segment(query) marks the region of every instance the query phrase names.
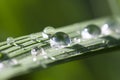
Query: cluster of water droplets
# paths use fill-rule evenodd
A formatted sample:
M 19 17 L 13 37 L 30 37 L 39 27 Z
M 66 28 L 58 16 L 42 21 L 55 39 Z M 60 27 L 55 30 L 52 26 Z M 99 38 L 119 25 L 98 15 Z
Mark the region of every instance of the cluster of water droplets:
M 41 61 L 38 60 L 38 57 L 41 57 L 42 60 L 42 58 L 45 59 L 50 59 L 54 61 L 55 59 L 56 61 L 56 58 L 52 56 L 51 56 L 46 52 L 44 48 L 39 47 L 35 47 L 31 49 L 31 54 L 33 58 L 33 62 L 35 62 L 39 63 L 43 68 L 47 68 L 47 65 Z M 40 62 L 38 62 L 38 61 L 39 61 Z
M 41 34 L 43 38 L 48 39 L 51 47 L 57 49 L 59 49 L 64 48 L 69 46 L 73 43 L 80 43 L 82 40 L 95 39 L 99 37 L 101 37 L 101 35 L 108 35 L 112 33 L 113 32 L 120 33 L 120 24 L 117 23 L 113 21 L 109 21 L 111 22 L 105 23 L 102 27 L 96 26 L 98 25 L 92 24 L 88 25 L 81 30 L 79 30 L 79 37 L 74 37 L 72 40 L 70 37 L 67 33 L 60 31 L 56 31 L 56 29 L 50 26 L 46 27 Z M 35 62 L 37 61 L 37 57 L 40 56 L 41 56 L 45 59 L 57 60 L 56 59 L 55 57 L 49 55 L 49 53 L 47 53 L 45 49 L 40 47 L 35 47 L 31 49 L 31 52 L 30 52 L 33 57 L 33 61 Z M 7 40 L 7 44 L 9 45 L 20 46 L 20 45 L 16 43 L 14 38 L 10 37 L 8 37 Z M 29 35 L 29 38 L 34 41 L 38 41 L 39 42 L 38 36 L 36 34 L 33 34 Z M 0 62 L 0 67 L 1 69 L 3 65 Z M 15 62 L 16 65 L 17 63 L 18 62 L 13 61 L 14 62 Z
M 33 61 L 37 61 L 37 57 L 40 56 L 41 56 L 45 59 L 51 58 L 49 59 L 54 60 L 55 60 L 55 58 L 49 55 L 49 54 L 45 51 L 46 50 L 40 47 L 35 47 L 31 49 L 31 54 L 33 57 Z

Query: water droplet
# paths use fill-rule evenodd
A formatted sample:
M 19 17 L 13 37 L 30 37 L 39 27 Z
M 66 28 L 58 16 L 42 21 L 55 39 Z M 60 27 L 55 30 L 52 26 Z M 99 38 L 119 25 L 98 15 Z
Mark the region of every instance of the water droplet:
M 47 52 L 42 48 L 36 47 L 32 49 L 31 48 L 31 53 L 33 57 L 33 61 L 36 61 L 37 57 L 37 55 L 41 55 L 42 57 L 46 59 L 51 58 L 49 59 L 55 60 L 55 58 L 47 54 Z
M 41 52 L 40 48 L 36 47 L 35 46 L 32 50 L 31 48 L 31 53 L 33 56 L 37 56 L 40 52 L 41 54 Z
M 42 47 L 41 49 L 41 55 L 46 59 L 50 58 L 52 60 L 56 60 L 56 58 L 47 54 L 47 53 Z
M 109 25 L 108 24 L 104 24 L 102 27 L 102 34 L 109 35 L 111 32 L 110 28 L 109 30 Z
M 55 32 L 55 28 L 49 26 L 45 28 L 42 33 L 43 38 L 50 38 L 52 34 L 56 33 Z
M 63 32 L 56 32 L 50 39 L 50 43 L 51 47 L 56 48 L 63 48 L 70 45 L 71 43 L 71 38 L 70 40 L 69 35 Z
M 7 40 L 7 44 L 9 45 L 13 45 L 20 48 L 23 48 L 24 46 L 20 44 L 16 44 L 15 39 L 12 37 L 8 37 Z
M 82 30 L 81 34 L 82 38 L 87 39 L 99 37 L 99 36 L 101 33 L 101 29 L 97 26 L 93 24 L 91 24 L 89 25 Z
M 36 40 L 38 37 L 38 36 L 34 34 L 30 34 L 29 36 L 31 40 L 36 41 Z
M 10 45 L 15 43 L 15 41 L 13 37 L 8 37 L 7 40 L 7 44 Z
M 81 39 L 79 38 L 73 38 L 73 42 L 76 43 L 80 43 L 81 41 Z
M 102 26 L 102 33 L 106 35 L 108 35 L 113 32 L 120 33 L 120 24 L 115 20 L 110 20 Z

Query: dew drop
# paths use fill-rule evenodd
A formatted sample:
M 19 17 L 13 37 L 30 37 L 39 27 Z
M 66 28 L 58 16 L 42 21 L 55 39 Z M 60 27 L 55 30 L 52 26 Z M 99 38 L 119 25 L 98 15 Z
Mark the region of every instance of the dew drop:
M 36 47 L 35 46 L 32 50 L 31 48 L 31 53 L 33 56 L 37 56 L 41 51 L 40 48 Z
M 7 40 L 7 44 L 10 45 L 15 43 L 15 41 L 13 37 L 8 37 Z
M 46 59 L 50 58 L 52 60 L 56 60 L 56 58 L 47 54 L 47 53 L 42 47 L 41 49 L 41 55 Z
M 102 33 L 106 35 L 108 35 L 113 32 L 120 33 L 120 24 L 115 20 L 110 20 L 102 26 Z
M 110 28 L 109 30 L 109 25 L 108 24 L 104 24 L 102 27 L 102 34 L 107 35 L 109 35 L 111 32 Z
M 45 28 L 42 33 L 43 38 L 50 38 L 52 34 L 56 33 L 55 32 L 55 28 L 50 26 L 49 26 Z
M 76 43 L 80 43 L 81 41 L 81 39 L 79 38 L 73 38 L 73 42 Z
M 36 47 L 32 49 L 31 48 L 31 53 L 33 57 L 33 61 L 36 61 L 37 59 L 37 55 L 39 55 L 43 57 L 44 59 L 48 59 L 49 58 L 53 60 L 55 60 L 55 58 L 47 54 L 47 52 L 42 48 Z
M 38 36 L 34 34 L 30 34 L 29 36 L 31 40 L 36 41 L 37 37 Z
M 71 38 L 70 40 L 69 35 L 63 32 L 56 32 L 50 39 L 50 44 L 52 48 L 63 48 L 70 45 L 71 43 Z
M 99 37 L 99 36 L 101 33 L 101 29 L 97 26 L 93 24 L 91 24 L 89 25 L 82 30 L 81 33 L 82 38 L 87 39 Z

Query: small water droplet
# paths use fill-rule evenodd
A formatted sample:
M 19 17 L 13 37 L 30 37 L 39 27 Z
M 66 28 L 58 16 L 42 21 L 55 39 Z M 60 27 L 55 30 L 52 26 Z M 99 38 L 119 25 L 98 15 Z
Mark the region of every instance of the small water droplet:
M 13 37 L 8 37 L 7 40 L 7 44 L 10 45 L 15 43 L 15 41 Z
M 34 34 L 30 34 L 29 36 L 31 40 L 36 41 L 36 40 L 38 37 L 38 36 Z
M 71 38 L 70 40 L 69 35 L 63 32 L 56 32 L 50 39 L 50 43 L 51 47 L 56 48 L 63 48 L 70 45 L 71 43 Z
M 73 38 L 73 42 L 76 43 L 80 43 L 81 41 L 81 39 L 79 38 Z
M 120 33 L 120 24 L 115 20 L 110 20 L 102 26 L 102 33 L 106 35 L 108 35 L 113 32 Z
M 82 38 L 87 39 L 99 37 L 100 33 L 101 35 L 101 30 L 97 25 L 91 24 L 89 25 L 82 30 L 81 34 Z
M 42 47 L 41 49 L 41 54 L 39 55 L 41 55 L 46 59 L 50 58 L 52 60 L 56 60 L 56 58 L 47 54 L 47 53 Z
M 56 33 L 55 32 L 55 28 L 50 26 L 49 26 L 45 28 L 42 33 L 43 38 L 50 38 L 52 34 Z
M 110 28 L 109 30 L 109 25 L 108 24 L 104 24 L 102 27 L 102 34 L 109 35 L 111 32 Z
M 40 48 L 36 47 L 35 46 L 32 50 L 31 48 L 31 53 L 33 56 L 37 56 L 41 51 Z

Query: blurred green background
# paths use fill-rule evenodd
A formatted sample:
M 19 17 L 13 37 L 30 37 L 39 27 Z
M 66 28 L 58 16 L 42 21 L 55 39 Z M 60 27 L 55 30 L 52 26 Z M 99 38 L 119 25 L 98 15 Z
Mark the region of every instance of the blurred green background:
M 112 14 L 111 11 L 112 11 L 109 7 L 108 0 L 0 0 L 0 41 L 7 40 L 5 39 L 9 36 L 16 37 L 29 34 L 32 33 L 38 32 L 43 30 L 45 26 L 54 26 L 55 28 L 75 23 L 89 20 L 101 17 L 107 16 Z M 71 62 L 55 66 L 42 71 L 38 71 L 12 79 L 13 80 L 120 80 L 120 55 L 120 51 L 113 51 L 112 53 L 99 55 L 81 60 Z

